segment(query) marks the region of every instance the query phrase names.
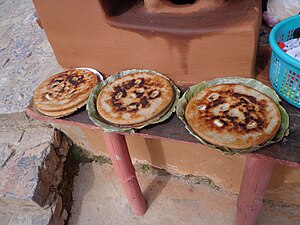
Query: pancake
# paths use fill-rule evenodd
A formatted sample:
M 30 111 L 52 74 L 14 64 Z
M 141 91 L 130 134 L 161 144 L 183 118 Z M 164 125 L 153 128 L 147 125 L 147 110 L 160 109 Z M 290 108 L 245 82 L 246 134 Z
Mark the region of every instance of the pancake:
M 96 75 L 88 70 L 82 69 L 72 69 L 52 76 L 41 83 L 35 91 L 33 99 L 34 105 L 37 110 L 48 116 L 57 115 L 54 117 L 58 117 L 66 115 L 64 112 L 67 111 L 69 114 L 85 104 L 87 100 L 89 95 L 93 88 L 97 83 L 97 75 Z
M 223 146 L 234 149 L 243 149 L 258 145 L 273 138 L 276 134 L 281 124 L 281 117 L 279 109 L 272 99 L 264 94 L 252 88 L 238 84 L 223 84 L 210 87 L 203 90 L 196 94 L 188 103 L 185 112 L 185 117 L 188 124 L 197 135 L 214 145 Z
M 163 77 L 155 74 L 143 72 L 138 72 L 123 76 L 106 85 L 101 91 L 97 99 L 97 109 L 99 114 L 109 123 L 119 126 L 137 127 L 146 123 L 150 120 L 158 119 L 167 112 L 174 102 L 175 96 L 171 83 Z
M 57 111 L 44 111 L 40 109 L 38 110 L 40 113 L 53 118 L 60 118 L 66 116 L 67 116 L 73 113 L 83 106 L 87 103 L 87 100 L 79 104 L 75 107 L 68 109 Z

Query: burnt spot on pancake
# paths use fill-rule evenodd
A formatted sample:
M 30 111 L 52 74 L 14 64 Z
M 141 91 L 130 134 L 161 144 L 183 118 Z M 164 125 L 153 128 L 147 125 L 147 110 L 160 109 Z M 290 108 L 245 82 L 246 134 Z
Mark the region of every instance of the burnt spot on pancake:
M 219 97 L 219 98 L 213 101 L 212 104 L 213 102 L 212 107 L 215 107 L 224 103 L 224 101 L 222 97 Z
M 122 97 L 126 97 L 127 95 L 127 94 L 126 90 L 123 89 L 119 86 L 117 86 L 114 88 L 114 92 L 112 92 L 111 96 L 113 100 L 116 100 L 122 98 Z
M 224 127 L 228 126 L 228 124 L 224 119 L 220 119 L 220 122 L 222 122 Z
M 246 131 L 247 129 L 247 124 L 240 122 L 236 124 L 236 126 L 237 124 L 239 128 L 241 128 Z
M 59 93 L 63 93 L 67 91 L 66 90 L 65 87 L 62 87 L 59 91 Z M 72 94 L 71 92 L 70 94 Z
M 221 130 L 225 128 L 229 130 L 236 130 L 240 132 L 250 132 L 255 131 L 262 130 L 267 127 L 267 122 L 263 119 L 266 112 L 266 108 L 267 104 L 265 100 L 258 101 L 255 97 L 244 94 L 236 93 L 231 90 L 227 90 L 216 93 L 213 91 L 208 92 L 198 103 L 198 116 L 205 119 L 208 123 L 212 124 L 211 129 L 216 129 Z M 222 110 L 222 104 L 227 103 L 226 98 L 231 97 L 235 103 L 227 106 L 226 110 Z M 229 112 L 234 109 L 238 110 L 239 113 L 233 115 Z M 223 126 L 217 126 L 215 122 L 213 122 L 217 120 Z M 221 115 L 215 115 L 216 109 Z
M 209 94 L 209 97 L 208 95 L 207 100 L 210 100 L 208 101 L 213 102 L 219 99 L 219 94 L 212 92 L 214 93 Z
M 52 84 L 53 83 L 62 83 L 60 82 L 64 81 L 63 77 L 61 77 L 57 78 L 51 79 L 50 83 Z
M 232 96 L 236 98 L 240 99 L 240 101 L 246 101 L 245 98 L 249 100 L 249 101 L 253 103 L 257 103 L 257 99 L 253 96 L 248 95 L 244 94 L 236 93 L 237 92 L 233 93 L 232 92 Z
M 110 100 L 110 102 L 113 107 L 113 111 L 118 112 L 136 113 L 139 110 L 151 107 L 151 100 L 161 97 L 162 93 L 156 88 L 162 86 L 162 84 L 158 82 L 153 82 L 153 80 L 148 78 L 137 78 L 135 79 L 131 79 L 123 82 L 119 85 L 114 87 L 114 88 L 110 95 L 111 97 L 107 102 L 108 104 Z M 122 98 L 127 96 L 127 100 L 125 102 Z
M 58 87 L 56 86 L 60 83 L 56 82 L 52 82 L 52 84 L 50 81 L 50 89 L 52 89 L 56 87 Z
M 254 120 L 258 125 L 260 127 L 264 127 L 265 125 L 264 120 L 260 118 L 255 118 Z
M 137 87 L 143 87 L 145 83 L 145 79 L 144 78 L 140 78 L 136 80 L 135 79 L 135 84 L 139 86 Z
M 228 112 L 224 112 L 225 116 L 226 119 L 232 123 L 236 120 L 239 118 L 237 117 L 236 117 L 228 115 Z
M 74 80 L 73 80 L 72 76 L 68 76 L 67 79 L 67 81 L 73 85 L 73 86 L 77 86 L 77 82 Z
M 122 82 L 122 87 L 126 88 L 124 89 L 129 89 L 133 87 L 134 85 L 135 87 L 135 81 L 137 80 L 134 79 L 130 79 L 132 80 L 127 81 L 123 83 Z
M 137 98 L 139 98 L 143 96 L 143 93 L 141 93 L 135 92 Z
M 120 86 L 115 86 L 117 87 L 114 87 L 115 92 L 119 92 L 123 90 L 122 89 Z
M 75 75 L 77 76 L 66 74 L 68 73 L 63 73 L 60 77 L 52 79 L 50 82 L 50 89 L 52 89 L 56 92 L 60 94 L 57 95 L 62 96 L 63 93 L 69 93 L 67 92 L 71 89 L 72 90 L 72 86 L 76 88 L 81 84 L 86 82 L 83 75 Z M 74 94 L 73 91 L 72 91 L 68 94 Z
M 126 97 L 127 95 L 127 93 L 125 89 L 120 86 L 116 86 L 115 88 L 114 86 L 114 90 L 111 94 L 111 102 L 113 107 L 115 111 L 126 111 L 126 107 L 122 105 L 121 101 L 120 103 L 121 98 Z
M 142 108 L 146 108 L 147 104 L 148 106 L 148 101 L 146 97 L 143 97 L 140 101 L 140 103 L 142 107 Z
M 142 97 L 140 101 L 138 103 L 139 105 L 137 106 L 141 106 L 143 108 L 147 108 L 148 104 L 148 100 L 145 96 L 143 97 Z
M 135 102 L 133 103 L 131 103 L 131 104 L 127 106 L 127 111 L 130 112 L 134 112 L 138 111 L 138 109 L 139 103 Z
M 248 123 L 254 119 L 253 117 L 249 116 L 248 115 L 245 119 L 245 122 Z
M 76 93 L 76 90 L 72 90 L 70 93 L 71 95 Z
M 155 90 L 151 90 L 148 94 L 148 95 L 150 99 L 154 99 L 160 97 L 161 96 L 161 92 L 159 90 L 153 89 Z
M 240 99 L 240 103 L 241 102 L 245 104 L 248 104 L 248 102 L 245 98 L 241 97 Z
M 68 80 L 66 81 L 72 84 L 72 85 L 76 87 L 80 84 L 84 82 L 84 78 L 83 75 L 73 76 L 68 75 L 66 80 Z
M 250 116 L 250 112 L 248 111 L 246 111 L 243 113 L 245 117 L 246 118 Z
M 119 108 L 123 105 L 121 103 L 117 103 L 113 102 L 113 106 Z
M 124 90 L 121 91 L 122 95 L 121 97 L 126 97 L 127 96 L 127 92 Z
M 115 94 L 113 98 L 114 100 L 118 100 L 121 99 L 123 94 L 121 93 L 123 92 L 119 92 L 115 93 Z

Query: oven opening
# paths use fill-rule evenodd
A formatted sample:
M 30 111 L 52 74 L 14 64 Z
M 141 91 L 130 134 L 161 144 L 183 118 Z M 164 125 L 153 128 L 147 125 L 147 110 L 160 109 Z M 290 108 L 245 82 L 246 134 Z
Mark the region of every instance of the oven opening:
M 196 2 L 196 0 L 170 0 L 170 2 L 172 2 L 174 4 L 179 5 L 192 4 Z

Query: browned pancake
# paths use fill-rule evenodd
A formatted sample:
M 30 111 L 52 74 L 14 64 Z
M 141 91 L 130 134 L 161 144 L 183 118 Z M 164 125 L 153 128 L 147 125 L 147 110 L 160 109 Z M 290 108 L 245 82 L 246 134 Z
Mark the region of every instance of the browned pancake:
M 71 114 L 77 110 L 78 109 L 85 105 L 87 102 L 87 100 L 80 103 L 75 107 L 68 109 L 57 111 L 44 111 L 40 109 L 38 110 L 40 113 L 50 117 L 56 118 L 60 118 L 64 116 L 67 116 Z
M 80 107 L 86 102 L 89 95 L 93 88 L 97 83 L 97 76 L 93 73 L 88 70 L 82 69 L 72 69 L 52 76 L 41 83 L 35 91 L 33 99 L 35 108 L 44 114 L 49 116 L 56 115 L 55 117 L 65 116 L 64 112 L 70 112 L 74 111 Z
M 168 111 L 174 101 L 174 94 L 172 86 L 168 80 L 161 76 L 155 74 L 143 72 L 139 72 L 130 74 L 123 76 L 108 84 L 103 88 L 98 97 L 97 102 L 97 109 L 100 115 L 107 121 L 115 125 L 137 127 L 152 119 L 160 117 Z
M 196 94 L 189 102 L 186 108 L 185 117 L 189 126 L 193 129 L 195 133 L 210 143 L 220 146 L 225 146 L 234 149 L 242 149 L 254 146 L 262 143 L 271 139 L 276 135 L 281 123 L 281 116 L 278 108 L 271 98 L 260 92 L 244 85 L 236 84 L 223 84 L 214 86 L 205 89 Z

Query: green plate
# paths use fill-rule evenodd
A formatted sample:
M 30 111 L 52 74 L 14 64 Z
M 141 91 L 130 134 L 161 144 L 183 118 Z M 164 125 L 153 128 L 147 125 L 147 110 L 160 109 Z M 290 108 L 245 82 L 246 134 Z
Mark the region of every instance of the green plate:
M 109 77 L 103 82 L 97 84 L 93 90 L 90 95 L 87 103 L 86 108 L 87 109 L 89 118 L 92 120 L 95 125 L 99 126 L 106 132 L 134 132 L 134 128 L 135 129 L 140 129 L 151 124 L 154 124 L 162 122 L 169 118 L 174 111 L 175 113 L 175 107 L 180 95 L 180 91 L 171 81 L 171 80 L 161 74 L 157 72 L 145 69 L 139 70 L 141 69 L 131 69 L 133 70 L 128 70 L 119 72 Z M 132 73 L 136 73 L 137 72 L 145 72 L 158 75 L 163 77 L 168 80 L 171 84 L 172 85 L 175 96 L 175 100 L 168 112 L 163 115 L 158 119 L 156 118 L 143 125 L 142 126 L 133 128 L 129 127 L 119 127 L 112 125 L 108 123 L 101 117 L 97 111 L 96 104 L 98 96 L 102 89 L 108 84 L 121 77 Z
M 203 144 L 215 149 L 222 151 L 222 152 L 231 154 L 253 152 L 258 150 L 264 147 L 275 143 L 281 141 L 284 137 L 288 135 L 289 129 L 289 117 L 287 113 L 284 108 L 280 104 L 280 99 L 274 90 L 260 82 L 254 79 L 243 78 L 235 77 L 228 77 L 226 78 L 218 78 L 213 80 L 207 81 L 202 82 L 189 88 L 178 101 L 176 109 L 176 113 L 185 125 L 185 127 L 189 132 L 192 135 L 200 141 Z M 281 125 L 276 135 L 273 139 L 258 145 L 253 146 L 250 148 L 235 150 L 222 146 L 213 145 L 197 135 L 187 123 L 185 119 L 185 110 L 188 103 L 193 97 L 197 93 L 206 88 L 213 86 L 218 84 L 241 84 L 255 89 L 263 93 L 272 98 L 278 107 L 280 111 L 281 115 Z

